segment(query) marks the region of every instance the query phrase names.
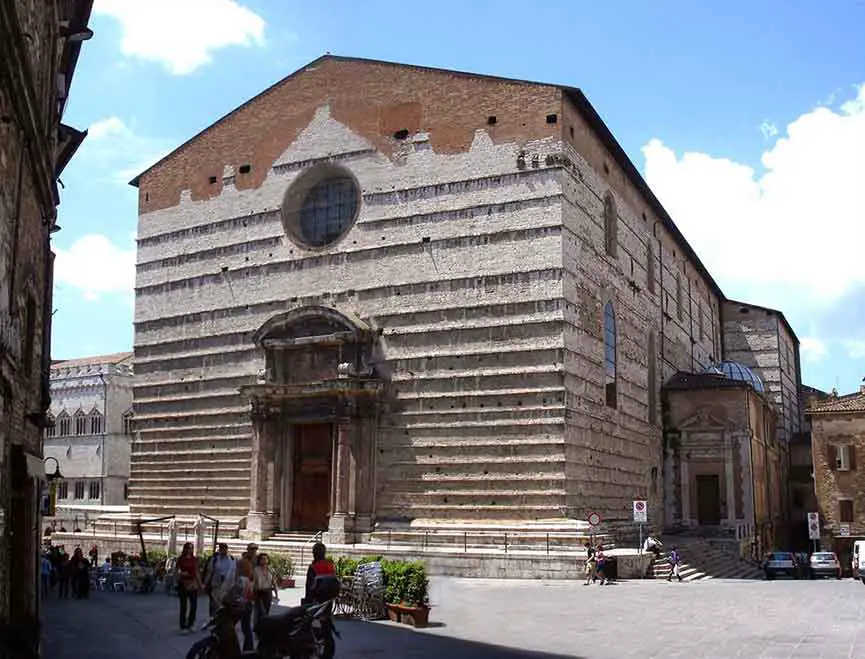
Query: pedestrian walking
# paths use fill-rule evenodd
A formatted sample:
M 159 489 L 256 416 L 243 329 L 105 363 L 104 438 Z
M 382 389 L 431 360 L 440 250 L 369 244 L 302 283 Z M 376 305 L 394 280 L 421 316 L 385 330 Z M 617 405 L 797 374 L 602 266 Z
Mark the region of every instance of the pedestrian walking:
M 269 557 L 265 552 L 258 555 L 254 572 L 255 604 L 255 621 L 257 626 L 261 619 L 269 614 L 274 599 L 278 600 L 278 591 L 275 576 L 269 566 Z
M 682 578 L 680 572 L 681 556 L 677 547 L 673 547 L 670 556 L 671 571 L 666 581 L 670 582 L 674 576 L 677 578 L 679 582 L 682 582 Z
M 209 598 L 209 614 L 212 616 L 221 604 L 226 594 L 226 590 L 235 581 L 235 562 L 228 552 L 228 544 L 219 542 L 217 552 L 209 558 L 205 571 L 204 584 L 206 592 Z
M 50 592 L 52 571 L 53 569 L 50 559 L 47 554 L 43 554 L 41 560 L 41 593 L 43 598 L 47 598 Z
M 198 565 L 198 560 L 194 553 L 193 543 L 187 542 L 183 547 L 181 555 L 177 561 L 178 594 L 180 602 L 179 618 L 181 631 L 192 630 L 195 623 L 199 593 L 202 587 Z
M 258 545 L 250 542 L 246 551 L 238 562 L 236 568 L 236 584 L 239 588 L 243 598 L 244 608 L 240 621 L 243 638 L 243 652 L 254 650 L 254 640 L 252 626 L 252 617 L 254 608 L 255 592 L 254 582 L 255 574 L 255 567 L 257 559 Z
M 584 567 L 586 579 L 583 585 L 588 585 L 596 579 L 596 562 L 595 551 L 590 543 L 585 543 L 586 554 L 586 558 Z
M 58 558 L 57 572 L 58 586 L 58 597 L 62 599 L 68 599 L 70 591 L 72 572 L 69 555 L 64 552 Z
M 70 560 L 70 567 L 73 597 L 77 599 L 87 599 L 89 595 L 90 580 L 89 579 L 89 560 L 85 557 L 81 548 L 77 547 L 74 551 L 72 558 Z
M 596 564 L 595 567 L 596 574 L 599 581 L 599 585 L 603 585 L 607 582 L 606 573 L 606 559 L 604 555 L 602 545 L 598 545 L 595 555 Z

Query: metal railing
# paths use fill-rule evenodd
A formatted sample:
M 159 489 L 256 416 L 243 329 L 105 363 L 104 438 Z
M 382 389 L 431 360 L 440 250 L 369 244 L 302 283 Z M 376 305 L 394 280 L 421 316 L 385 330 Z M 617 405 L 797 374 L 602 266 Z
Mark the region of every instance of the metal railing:
M 370 547 L 379 546 L 388 549 L 404 549 L 426 551 L 433 549 L 443 552 L 473 553 L 498 552 L 505 554 L 520 552 L 552 554 L 579 554 L 585 552 L 585 544 L 589 543 L 595 546 L 602 544 L 606 548 L 614 547 L 611 543 L 600 540 L 596 535 L 577 532 L 559 531 L 540 532 L 524 531 L 491 532 L 487 531 L 446 531 L 431 529 L 420 531 L 407 531 L 389 530 L 385 532 L 378 532 L 370 543 Z

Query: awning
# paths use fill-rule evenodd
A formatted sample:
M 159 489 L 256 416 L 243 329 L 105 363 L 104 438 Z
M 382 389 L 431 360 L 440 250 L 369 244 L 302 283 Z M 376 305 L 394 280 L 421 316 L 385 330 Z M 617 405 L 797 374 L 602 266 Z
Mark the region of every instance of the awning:
M 46 474 L 43 460 L 41 457 L 25 452 L 24 455 L 26 462 L 27 472 L 29 476 L 42 480 L 46 480 Z

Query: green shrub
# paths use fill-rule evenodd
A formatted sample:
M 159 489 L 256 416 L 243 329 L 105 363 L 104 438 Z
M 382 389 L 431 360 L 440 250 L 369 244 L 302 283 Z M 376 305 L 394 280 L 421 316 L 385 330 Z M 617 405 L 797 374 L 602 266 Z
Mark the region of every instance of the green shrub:
M 293 577 L 295 568 L 294 562 L 291 556 L 287 554 L 273 553 L 268 553 L 268 563 L 276 579 L 278 580 Z
M 359 565 L 374 562 L 380 562 L 382 566 L 386 602 L 392 604 L 402 604 L 413 607 L 428 606 L 428 586 L 429 582 L 425 568 L 425 564 L 421 561 L 390 560 L 384 559 L 380 556 L 366 556 L 358 559 L 343 556 L 330 559 L 334 562 L 338 577 L 353 576 L 356 572 Z
M 158 564 L 167 560 L 168 554 L 165 550 L 161 549 L 147 549 L 147 555 L 148 563 L 152 565 Z

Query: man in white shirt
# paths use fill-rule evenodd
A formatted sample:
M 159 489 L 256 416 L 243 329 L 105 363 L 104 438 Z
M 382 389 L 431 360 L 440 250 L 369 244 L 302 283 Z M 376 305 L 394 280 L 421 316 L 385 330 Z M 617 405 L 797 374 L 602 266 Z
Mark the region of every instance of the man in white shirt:
M 209 607 L 211 616 L 219 606 L 226 590 L 234 584 L 235 561 L 228 553 L 228 547 L 226 543 L 219 543 L 217 552 L 209 559 L 205 573 L 205 589 L 209 596 Z

